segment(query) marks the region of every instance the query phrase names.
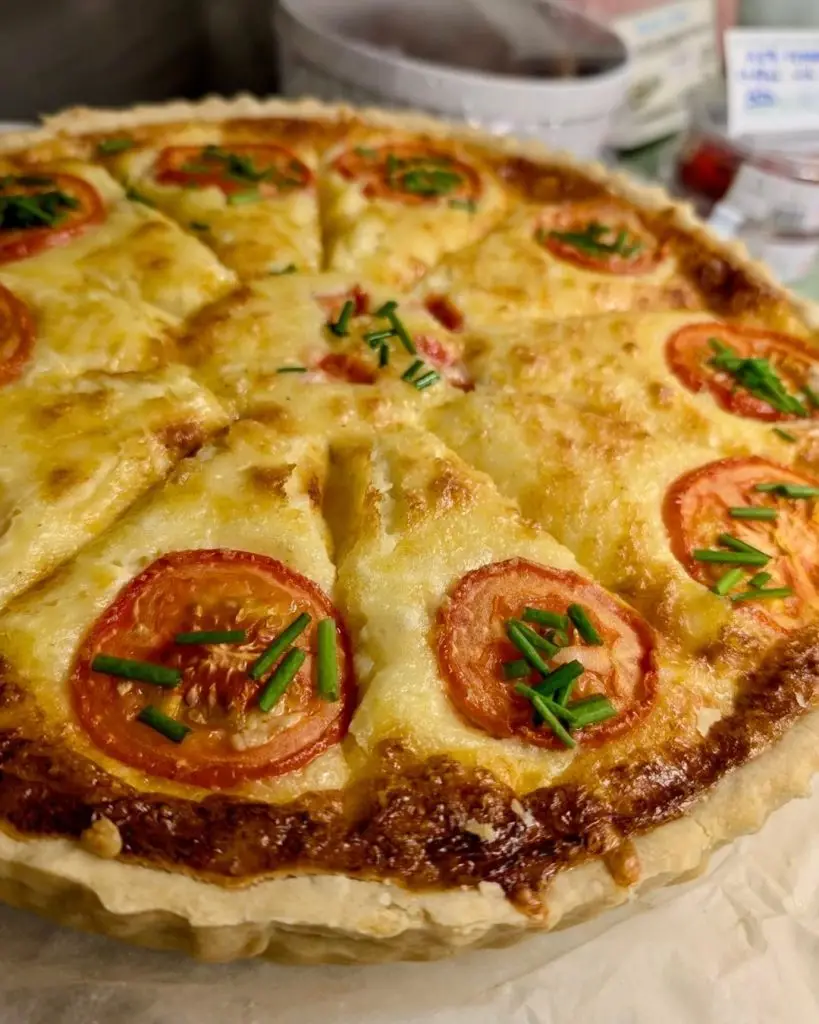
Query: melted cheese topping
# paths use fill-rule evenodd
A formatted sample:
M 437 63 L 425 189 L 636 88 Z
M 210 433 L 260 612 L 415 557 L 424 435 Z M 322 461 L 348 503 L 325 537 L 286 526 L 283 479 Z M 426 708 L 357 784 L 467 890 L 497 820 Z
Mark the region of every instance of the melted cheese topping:
M 421 756 L 446 753 L 464 762 L 485 767 L 520 791 L 549 783 L 568 768 L 579 772 L 602 756 L 592 751 L 564 751 L 539 749 L 516 739 L 494 739 L 460 718 L 448 698 L 431 641 L 436 615 L 451 589 L 465 573 L 487 563 L 520 557 L 558 568 L 581 571 L 571 553 L 547 534 L 523 519 L 513 504 L 500 496 L 487 477 L 468 466 L 431 435 L 405 428 L 383 432 L 375 442 L 357 441 L 339 447 L 335 469 L 336 482 L 329 493 L 335 517 L 334 533 L 343 539 L 339 555 L 339 586 L 356 633 L 357 666 L 363 695 L 350 730 L 356 742 L 368 754 L 384 739 L 399 739 Z M 661 668 L 661 700 L 649 718 L 655 729 L 668 726 L 668 715 L 679 713 L 682 696 L 680 671 L 669 664 Z M 607 746 L 620 754 L 636 746 L 648 725 Z
M 222 262 L 244 277 L 266 275 L 293 265 L 302 272 L 319 269 L 321 262 L 321 238 L 317 193 L 314 186 L 294 190 L 253 202 L 234 203 L 217 187 L 192 188 L 156 182 L 153 172 L 156 160 L 164 146 L 189 146 L 222 145 L 229 151 L 232 139 L 225 130 L 215 125 L 192 124 L 164 134 L 159 144 L 124 153 L 111 162 L 116 172 L 187 230 L 192 230 L 216 253 Z M 245 141 L 284 146 L 314 172 L 317 161 L 314 147 L 304 142 L 279 141 L 270 135 L 251 136 Z
M 446 257 L 419 285 L 420 295 L 446 294 L 465 314 L 468 322 L 486 322 L 513 320 L 536 316 L 558 319 L 613 310 L 666 307 L 697 304 L 691 286 L 679 272 L 674 256 L 667 255 L 651 272 L 637 276 L 597 272 L 560 259 L 535 240 L 535 234 L 546 207 L 535 209 L 527 207 L 513 213 L 483 239 Z
M 501 215 L 506 205 L 506 195 L 498 180 L 472 153 L 465 153 L 440 140 L 426 140 L 434 150 L 447 149 L 479 172 L 482 192 L 475 211 L 450 207 L 446 201 L 410 204 L 388 198 L 367 198 L 360 182 L 346 178 L 332 168 L 333 161 L 345 150 L 352 146 L 373 147 L 417 142 L 414 137 L 382 133 L 362 132 L 326 154 L 322 179 L 325 231 L 327 241 L 326 264 L 330 269 L 359 274 L 380 283 L 406 286 L 411 285 L 446 253 L 463 247 L 483 235 Z
M 0 605 L 43 576 L 109 525 L 137 496 L 168 473 L 180 455 L 225 423 L 225 415 L 213 396 L 193 382 L 182 368 L 177 367 L 141 377 L 90 377 L 82 380 L 40 383 L 35 387 L 19 384 L 0 389 L 0 557 Z
M 282 440 L 259 423 L 247 422 L 235 426 L 224 441 L 205 448 L 194 458 L 184 461 L 164 488 L 130 510 L 108 533 L 92 544 L 43 587 L 13 603 L 0 620 L 1 654 L 13 666 L 18 666 L 46 716 L 46 723 L 67 743 L 131 785 L 173 792 L 197 793 L 192 788 L 151 777 L 114 761 L 93 747 L 77 724 L 71 709 L 66 677 L 80 640 L 126 582 L 161 555 L 174 550 L 223 547 L 256 552 L 276 558 L 311 579 L 332 596 L 335 572 L 328 555 L 328 535 L 312 495 L 323 480 L 326 464 L 325 447 L 306 438 Z M 317 757 L 309 766 L 280 779 L 247 783 L 239 789 L 251 797 L 288 800 L 301 792 L 344 785 L 348 773 L 339 746 Z
M 170 329 L 205 304 L 225 294 L 236 281 L 207 248 L 150 207 L 126 200 L 122 189 L 103 169 L 67 160 L 53 167 L 86 179 L 97 189 L 106 208 L 106 220 L 66 243 L 19 261 L 0 265 L 0 281 L 26 303 L 34 314 L 36 333 L 34 355 L 26 370 L 27 379 L 44 374 L 77 375 L 92 371 L 123 372 L 151 369 L 167 361 Z

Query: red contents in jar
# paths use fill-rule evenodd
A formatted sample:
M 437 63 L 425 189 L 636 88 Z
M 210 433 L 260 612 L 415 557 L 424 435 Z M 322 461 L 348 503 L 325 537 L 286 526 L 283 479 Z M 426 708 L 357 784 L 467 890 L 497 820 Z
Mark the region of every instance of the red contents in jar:
M 743 161 L 742 156 L 728 145 L 712 138 L 699 138 L 691 143 L 680 155 L 678 166 L 678 177 L 687 190 L 697 195 L 716 202 L 724 197 Z

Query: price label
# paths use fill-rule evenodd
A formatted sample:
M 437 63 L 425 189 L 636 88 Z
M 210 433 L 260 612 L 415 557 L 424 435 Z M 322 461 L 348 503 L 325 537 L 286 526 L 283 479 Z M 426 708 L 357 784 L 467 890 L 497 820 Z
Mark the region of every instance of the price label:
M 804 131 L 819 131 L 819 31 L 775 31 L 767 29 L 734 29 L 726 32 L 726 63 L 728 98 L 728 130 L 731 135 Z

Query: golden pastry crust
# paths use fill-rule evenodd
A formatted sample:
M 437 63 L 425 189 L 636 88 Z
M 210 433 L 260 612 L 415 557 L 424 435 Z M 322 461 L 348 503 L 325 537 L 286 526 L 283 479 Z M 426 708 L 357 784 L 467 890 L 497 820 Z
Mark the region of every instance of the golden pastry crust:
M 35 311 L 42 340 L 21 380 L 0 391 L 22 438 L 7 494 L 16 499 L 27 476 L 50 486 L 6 532 L 7 601 L 75 552 L 81 528 L 98 538 L 41 586 L 17 598 L 0 617 L 0 896 L 82 923 L 135 941 L 219 960 L 259 954 L 300 962 L 423 959 L 572 923 L 630 898 L 643 888 L 696 873 L 714 847 L 758 826 L 776 805 L 805 791 L 816 764 L 814 696 L 819 639 L 811 622 L 783 636 L 769 620 L 734 612 L 669 547 L 665 495 L 687 474 L 726 460 L 764 458 L 790 472 L 815 471 L 815 431 L 800 422 L 796 445 L 685 386 L 662 355 L 670 332 L 705 322 L 789 332 L 811 347 L 819 318 L 734 245 L 714 239 L 685 206 L 606 169 L 416 115 L 244 97 L 121 111 L 67 111 L 38 132 L 3 138 L 0 153 L 10 167 L 66 168 L 91 178 L 111 206 L 102 247 L 91 231 L 44 254 L 0 264 L 0 281 Z M 236 549 L 281 562 L 327 592 L 350 627 L 360 693 L 346 737 L 282 777 L 209 785 L 127 763 L 96 746 L 78 722 L 69 688 L 75 651 L 124 583 L 180 549 Z M 447 689 L 436 646 L 458 581 L 490 565 L 519 570 L 530 561 L 578 587 L 604 587 L 651 641 L 657 694 L 619 736 L 567 750 L 476 726 Z M 309 179 L 233 204 L 230 182 L 192 190 L 157 175 L 181 146 L 251 180 L 277 145 L 309 171 Z M 584 266 L 553 236 L 606 214 L 632 232 L 623 257 L 644 260 L 639 275 Z M 73 305 L 62 336 L 55 326 L 79 279 L 74 264 L 102 278 L 107 324 L 95 343 L 79 334 L 94 312 Z M 114 450 L 102 490 L 67 478 L 62 429 L 86 460 Z M 387 299 L 418 350 L 368 337 L 391 324 Z M 73 529 L 49 527 L 35 544 L 19 537 L 27 521 L 62 522 L 64 490 Z M 118 396 L 98 425 L 84 411 L 96 386 Z M 123 347 L 115 338 L 118 300 L 142 323 Z M 241 421 L 193 458 L 182 458 L 230 418 Z M 125 512 L 126 506 L 179 461 L 169 483 Z M 271 723 L 245 720 L 242 751 Z M 156 372 L 150 385 L 126 371 L 186 363 Z M 433 386 L 415 387 L 419 354 Z M 238 166 L 207 146 L 252 157 Z M 187 150 L 172 165 L 184 175 L 206 173 L 186 166 Z M 50 419 L 51 393 L 70 396 Z M 25 373 L 47 382 L 36 398 Z

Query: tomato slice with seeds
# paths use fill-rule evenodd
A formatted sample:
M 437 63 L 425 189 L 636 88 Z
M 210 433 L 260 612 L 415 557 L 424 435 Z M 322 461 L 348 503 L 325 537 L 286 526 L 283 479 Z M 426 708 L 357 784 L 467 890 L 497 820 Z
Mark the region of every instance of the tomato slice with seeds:
M 552 660 L 555 665 L 577 659 L 586 667 L 574 689 L 572 699 L 598 693 L 607 695 L 617 711 L 616 717 L 576 732 L 575 737 L 583 746 L 595 746 L 627 731 L 651 709 L 658 682 L 652 631 L 637 613 L 605 590 L 573 572 L 539 565 L 520 558 L 489 564 L 468 573 L 460 580 L 439 612 L 437 639 L 438 662 L 452 703 L 468 722 L 497 738 L 518 737 L 540 747 L 563 747 L 548 728 L 535 726 L 530 703 L 514 691 L 514 683 L 503 679 L 502 663 L 521 657 L 506 635 L 505 624 L 509 618 L 520 617 L 526 605 L 564 615 L 570 603 L 581 604 L 603 641 L 602 647 L 585 647 L 572 629 L 569 646 Z
M 616 201 L 602 199 L 567 204 L 540 219 L 534 233 L 535 240 L 555 257 L 585 269 L 616 275 L 644 275 L 653 271 L 663 258 L 663 248 L 636 211 Z
M 34 343 L 34 324 L 28 307 L 10 291 L 0 284 L 0 386 L 7 384 L 19 377 L 31 356 Z
M 171 146 L 162 150 L 155 165 L 154 178 L 158 183 L 193 188 L 216 187 L 227 195 L 254 190 L 266 197 L 284 194 L 311 186 L 313 179 L 312 171 L 291 151 L 283 147 L 271 144 L 242 143 L 223 148 L 219 146 Z
M 366 198 L 385 198 L 409 204 L 440 203 L 455 202 L 459 204 L 478 203 L 483 188 L 480 176 L 475 168 L 450 152 L 420 143 L 404 143 L 396 145 L 387 144 L 372 148 L 361 146 L 346 150 L 333 163 L 334 169 L 346 179 L 359 182 Z
M 726 550 L 716 540 L 721 533 L 726 533 L 773 557 L 763 569 L 772 576 L 765 588 L 790 587 L 794 595 L 785 598 L 738 602 L 733 607 L 783 631 L 794 629 L 815 619 L 819 611 L 819 522 L 816 518 L 817 504 L 812 500 L 793 500 L 754 490 L 756 484 L 777 482 L 819 487 L 816 480 L 763 458 L 750 457 L 719 460 L 696 469 L 679 478 L 666 493 L 663 514 L 673 553 L 695 580 L 711 587 L 731 566 L 699 562 L 692 557 L 695 549 Z M 737 519 L 730 516 L 729 508 L 744 506 L 774 508 L 777 513 L 776 521 Z M 755 566 L 747 568 L 747 580 L 764 567 Z M 741 583 L 732 593 L 748 589 L 747 583 Z
M 92 627 L 80 646 L 71 672 L 70 685 L 79 720 L 94 743 L 107 754 L 148 773 L 207 788 L 226 788 L 247 780 L 277 777 L 307 764 L 345 735 L 355 695 L 350 647 L 346 629 L 326 594 L 315 583 L 272 558 L 244 551 L 214 550 L 177 551 L 159 558 L 127 584 Z M 313 616 L 310 626 L 295 642 L 308 656 L 294 680 L 270 714 L 258 710 L 258 696 L 265 683 L 252 681 L 247 670 L 274 637 L 304 611 Z M 182 672 L 181 686 L 171 690 L 116 678 L 90 669 L 94 657 L 100 653 L 176 667 Z M 315 633 L 319 619 L 335 618 L 339 657 L 340 701 L 324 701 L 316 694 Z M 176 745 L 135 718 L 149 702 L 192 729 L 182 744 Z M 174 644 L 176 633 L 218 629 L 245 629 L 247 641 L 237 645 L 191 646 Z
M 666 342 L 666 356 L 669 367 L 685 387 L 694 392 L 708 391 L 721 408 L 736 415 L 767 421 L 801 419 L 796 414 L 778 409 L 742 386 L 732 375 L 709 364 L 715 353 L 711 343 L 713 339 L 728 347 L 743 359 L 754 358 L 766 360 L 791 395 L 802 400 L 803 389 L 815 375 L 819 376 L 819 352 L 793 336 L 741 326 L 712 322 L 687 325 L 675 332 Z M 803 399 L 803 407 L 811 417 L 819 417 L 819 410 Z
M 65 245 L 93 225 L 105 220 L 105 209 L 101 198 L 93 186 L 81 178 L 68 173 L 33 172 L 0 176 L 0 200 L 4 209 L 0 221 L 0 263 L 25 259 L 49 248 Z

